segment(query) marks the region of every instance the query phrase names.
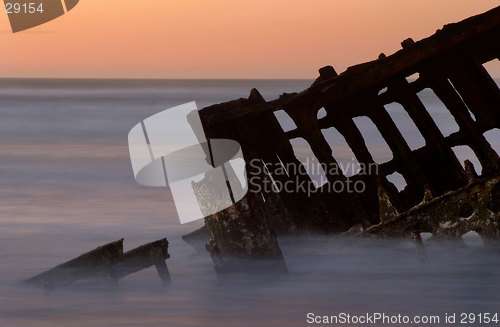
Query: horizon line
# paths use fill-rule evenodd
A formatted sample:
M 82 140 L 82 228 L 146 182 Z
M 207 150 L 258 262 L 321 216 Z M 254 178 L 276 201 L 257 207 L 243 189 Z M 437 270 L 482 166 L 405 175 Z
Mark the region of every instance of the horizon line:
M 243 78 L 240 77 L 236 78 L 225 77 L 221 78 L 217 77 L 209 78 L 201 78 L 197 77 L 191 78 L 164 78 L 150 77 L 152 78 L 144 77 L 12 77 L 6 76 L 8 77 L 0 77 L 0 80 L 28 80 L 26 79 L 35 80 L 314 80 L 317 78 L 298 78 L 273 77 L 271 78 L 267 77 L 257 78 L 255 77 Z
M 178 81 L 187 80 L 208 80 L 213 81 L 222 80 L 220 81 L 229 80 L 296 80 L 316 80 L 319 76 L 315 78 L 311 77 L 308 78 L 304 77 L 294 77 L 290 78 L 282 77 L 261 77 L 263 78 L 255 77 L 239 77 L 235 78 L 227 77 L 197 77 L 189 78 L 147 77 L 17 77 L 8 76 L 4 77 L 0 77 L 0 80 L 148 80 L 152 81 L 159 80 L 180 80 Z M 488 74 L 494 79 L 500 79 L 500 74 L 499 76 Z

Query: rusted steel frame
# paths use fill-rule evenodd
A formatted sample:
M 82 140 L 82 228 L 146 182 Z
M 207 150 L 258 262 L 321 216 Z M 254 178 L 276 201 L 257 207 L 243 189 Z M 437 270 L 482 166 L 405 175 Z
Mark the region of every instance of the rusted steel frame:
M 346 178 L 339 169 L 339 165 L 333 156 L 331 147 L 325 139 L 318 125 L 317 114 L 318 110 L 322 107 L 312 107 L 309 106 L 305 107 L 298 107 L 288 108 L 286 111 L 295 123 L 301 135 L 308 143 L 313 153 L 321 164 L 328 168 L 325 172 L 327 178 L 329 182 L 344 181 Z M 339 172 L 336 174 L 332 174 L 329 172 Z
M 467 143 L 475 153 L 483 168 L 483 173 L 487 174 L 496 174 L 500 172 L 500 158 L 492 148 L 478 128 L 470 115 L 468 109 L 449 81 L 445 77 L 431 76 L 427 75 L 431 88 L 445 105 L 454 117 L 463 135 L 467 136 Z
M 112 276 L 116 281 L 136 272 L 150 267 L 154 265 L 156 268 L 158 274 L 163 283 L 167 283 L 171 280 L 165 260 L 171 257 L 168 252 L 168 242 L 165 238 L 151 243 L 145 244 L 123 254 L 123 255 L 117 263 L 112 266 Z
M 334 128 L 336 128 L 344 137 L 346 142 L 350 147 L 358 162 L 363 163 L 367 165 L 375 163 L 375 162 L 370 152 L 367 147 L 364 139 L 361 133 L 356 125 L 351 118 L 341 118 L 332 122 Z
M 426 142 L 426 146 L 436 155 L 436 160 L 438 168 L 446 177 L 451 187 L 457 187 L 466 184 L 466 179 L 462 167 L 450 147 L 447 146 L 445 138 L 421 101 L 412 89 L 405 78 L 400 78 L 392 81 L 389 85 L 389 91 L 394 97 L 395 101 L 401 104 L 417 127 Z M 440 185 L 435 185 L 431 179 L 431 185 L 436 189 L 441 189 Z
M 329 185 L 339 182 L 345 184 L 348 180 L 344 175 L 338 163 L 332 154 L 332 149 L 324 137 L 318 124 L 317 113 L 320 107 L 308 107 L 304 108 L 296 107 L 292 109 L 289 108 L 287 112 L 294 121 L 297 126 L 298 134 L 306 140 L 310 146 L 313 153 L 321 164 L 326 167 L 325 172 Z M 326 190 L 320 192 L 325 202 L 330 213 L 330 220 L 335 223 L 340 231 L 344 228 L 348 228 L 345 222 L 352 221 L 360 222 L 368 216 L 364 203 L 355 192 L 331 192 L 328 188 L 328 183 L 320 189 Z M 338 206 L 338 203 L 344 203 L 344 206 Z
M 79 280 L 90 276 L 101 275 L 112 276 L 111 266 L 119 261 L 123 254 L 123 239 L 117 241 L 101 246 L 93 250 L 81 255 L 76 258 L 55 267 L 47 271 L 26 280 L 26 283 L 33 284 L 38 284 L 47 287 L 53 287 L 57 285 L 65 285 L 70 284 Z
M 456 69 L 450 70 L 450 80 L 455 88 L 460 94 L 466 105 L 475 116 L 479 124 L 488 127 L 493 127 L 500 126 L 500 90 L 495 82 L 481 64 L 472 59 L 467 60 L 462 60 L 456 65 Z
M 500 187 L 500 181 L 498 175 L 489 178 L 477 179 L 467 185 L 436 198 L 424 202 L 397 216 L 392 219 L 366 229 L 368 234 L 376 234 L 382 236 L 403 236 L 415 232 L 432 232 L 434 237 L 459 239 L 464 234 L 472 230 L 478 232 L 486 242 L 497 241 L 500 235 L 500 208 L 498 198 Z
M 149 243 L 127 252 L 123 254 L 123 239 L 122 239 L 97 248 L 78 257 L 31 278 L 25 281 L 25 283 L 39 285 L 48 288 L 70 284 L 82 279 L 92 277 L 104 277 L 110 280 L 118 280 L 130 274 L 154 265 L 161 279 L 164 283 L 168 282 L 170 279 L 165 260 L 169 258 L 168 247 L 168 241 L 164 239 Z
M 241 144 L 247 167 L 247 172 L 250 178 L 262 170 L 265 163 L 271 177 L 282 186 L 286 185 L 297 192 L 282 192 L 278 194 L 265 194 L 266 204 L 269 199 L 273 204 L 280 206 L 280 201 L 288 209 L 286 214 L 287 226 L 279 226 L 277 217 L 269 217 L 269 223 L 276 231 L 283 232 L 293 231 L 297 229 L 319 231 L 332 230 L 331 216 L 318 196 L 314 194 L 308 195 L 306 190 L 300 187 L 301 185 L 312 186 L 312 182 L 301 163 L 295 156 L 291 145 L 273 113 L 276 108 L 272 108 L 272 110 L 256 112 L 246 117 L 243 124 L 230 121 L 224 121 L 217 124 L 209 124 L 206 129 L 208 137 L 219 137 L 235 139 Z M 281 173 L 275 173 L 274 169 L 280 167 L 281 163 L 286 167 L 295 167 L 294 171 L 290 172 L 290 176 Z M 270 177 L 259 174 L 260 183 L 270 182 Z M 317 218 L 310 219 L 311 211 L 313 207 Z M 254 167 L 256 159 L 262 168 Z M 290 219 L 290 215 L 294 217 L 292 222 Z M 248 164 L 254 162 L 253 166 Z
M 376 100 L 372 100 L 369 117 L 377 127 L 382 136 L 393 153 L 394 158 L 398 162 L 401 169 L 401 172 L 409 185 L 416 186 L 423 192 L 425 184 L 430 186 L 430 184 L 425 173 L 418 163 L 406 141 L 388 113 L 382 105 L 378 104 Z
M 351 118 L 341 117 L 338 120 L 334 118 L 331 125 L 338 130 L 343 136 L 359 163 L 363 163 L 368 167 L 373 164 L 376 164 L 366 145 L 364 138 L 356 125 Z M 365 178 L 365 182 L 371 183 L 373 188 L 383 186 L 386 190 L 387 195 L 398 210 L 402 210 L 403 206 L 397 190 L 387 179 L 385 174 L 381 171 L 379 166 L 375 175 L 363 176 Z M 373 192 L 373 198 L 367 193 L 367 197 L 363 203 L 366 207 L 371 204 L 366 202 L 371 200 L 375 209 L 366 208 L 366 212 L 377 212 L 376 207 L 378 203 L 376 196 L 376 192 Z M 327 111 L 328 113 L 328 107 L 326 107 Z

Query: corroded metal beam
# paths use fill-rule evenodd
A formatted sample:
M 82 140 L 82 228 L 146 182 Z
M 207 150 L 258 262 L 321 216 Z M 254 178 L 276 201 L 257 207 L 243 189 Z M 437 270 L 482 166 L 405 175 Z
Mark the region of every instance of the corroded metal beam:
M 163 283 L 170 281 L 168 270 L 165 262 L 170 256 L 168 252 L 168 241 L 163 239 L 150 243 L 141 246 L 125 253 L 123 251 L 123 239 L 120 240 L 101 246 L 76 258 L 55 267 L 47 271 L 26 280 L 25 283 L 35 285 L 42 286 L 49 289 L 58 286 L 65 286 L 86 278 L 104 278 L 112 281 L 116 281 L 138 271 L 154 265 Z

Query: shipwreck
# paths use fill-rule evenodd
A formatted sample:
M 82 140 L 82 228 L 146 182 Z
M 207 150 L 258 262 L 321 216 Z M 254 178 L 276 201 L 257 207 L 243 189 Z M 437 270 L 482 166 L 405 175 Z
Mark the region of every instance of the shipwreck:
M 193 244 L 203 240 L 212 257 L 217 271 L 221 272 L 234 269 L 234 259 L 283 259 L 276 235 L 295 233 L 348 233 L 385 236 L 411 236 L 420 242 L 419 232 L 430 232 L 437 238 L 458 238 L 470 231 L 478 232 L 487 242 L 493 242 L 500 237 L 500 158 L 485 138 L 484 133 L 500 126 L 500 90 L 482 64 L 500 58 L 500 6 L 487 12 L 444 27 L 431 36 L 417 42 L 407 38 L 401 43 L 402 49 L 391 55 L 380 54 L 378 59 L 351 67 L 339 75 L 332 66 L 320 68 L 318 77 L 309 88 L 299 93 L 283 94 L 277 99 L 267 102 L 255 88 L 248 97 L 210 106 L 199 111 L 207 138 L 236 140 L 241 144 L 245 162 L 261 162 L 264 169 L 256 169 L 255 165 L 247 165 L 247 175 L 261 174 L 260 182 L 312 183 L 311 178 L 301 171 L 285 174 L 274 173 L 274 169 L 290 164 L 301 165 L 294 153 L 290 140 L 301 137 L 307 142 L 318 161 L 327 167 L 337 165 L 335 154 L 320 130 L 332 127 L 342 134 L 359 163 L 374 164 L 373 157 L 352 118 L 367 117 L 374 123 L 392 152 L 393 159 L 378 166 L 377 174 L 366 174 L 347 177 L 340 172 L 327 174 L 328 183 L 362 180 L 367 187 L 361 192 L 300 192 L 256 192 L 250 191 L 230 208 L 205 218 L 205 226 L 200 230 L 185 236 L 186 241 Z M 427 88 L 431 89 L 446 107 L 459 127 L 459 131 L 445 137 L 416 93 Z M 400 103 L 425 139 L 425 146 L 412 151 L 384 106 L 392 102 Z M 460 145 L 469 145 L 481 163 L 482 173 L 478 176 L 469 160 L 462 166 L 451 148 Z M 282 109 L 294 122 L 296 129 L 284 131 L 274 113 Z M 400 173 L 408 184 L 400 192 L 386 177 L 394 172 Z M 326 116 L 318 118 L 319 110 L 326 110 Z M 408 79 L 417 73 L 418 79 Z

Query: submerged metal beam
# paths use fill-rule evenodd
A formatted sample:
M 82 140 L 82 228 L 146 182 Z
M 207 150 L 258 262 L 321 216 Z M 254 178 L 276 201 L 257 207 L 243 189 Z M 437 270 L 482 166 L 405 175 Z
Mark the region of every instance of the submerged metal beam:
M 49 289 L 58 286 L 65 286 L 86 278 L 102 278 L 113 281 L 116 281 L 128 275 L 149 267 L 154 264 L 163 283 L 170 281 L 168 270 L 165 262 L 170 256 L 168 252 L 168 241 L 163 239 L 150 243 L 141 246 L 125 253 L 123 251 L 123 239 L 120 240 L 101 246 L 76 258 L 55 267 L 47 271 L 26 280 L 25 283 L 35 285 L 42 286 Z

